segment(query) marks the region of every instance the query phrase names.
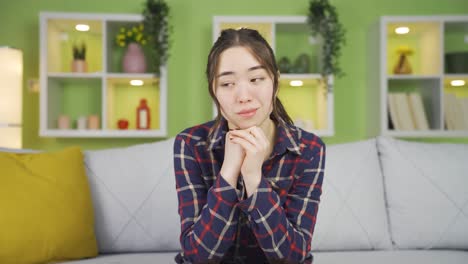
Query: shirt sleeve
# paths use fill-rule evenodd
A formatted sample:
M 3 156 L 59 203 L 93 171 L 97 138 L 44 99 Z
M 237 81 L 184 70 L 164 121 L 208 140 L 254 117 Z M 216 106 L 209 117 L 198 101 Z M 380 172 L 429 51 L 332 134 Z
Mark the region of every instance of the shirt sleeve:
M 239 202 L 239 206 L 248 216 L 251 227 L 261 248 L 269 259 L 284 259 L 296 262 L 304 261 L 311 249 L 311 242 L 316 220 L 321 193 L 321 188 L 324 174 L 325 156 L 325 145 L 321 145 L 306 163 L 302 175 L 295 175 L 296 178 L 287 196 L 284 206 L 280 206 L 280 197 L 271 187 L 267 180 L 262 177 L 260 184 L 255 192 L 248 198 Z
M 217 259 L 222 257 L 233 243 L 235 236 L 237 222 L 239 211 L 234 209 L 238 201 L 238 195 L 235 189 L 228 184 L 219 174 L 213 185 L 209 189 L 204 182 L 200 165 L 201 159 L 197 159 L 191 148 L 186 142 L 184 136 L 178 135 L 175 140 L 174 147 L 174 166 L 179 207 L 178 209 L 181 221 L 181 230 L 180 241 L 184 256 L 188 260 L 192 262 L 198 262 L 210 259 Z

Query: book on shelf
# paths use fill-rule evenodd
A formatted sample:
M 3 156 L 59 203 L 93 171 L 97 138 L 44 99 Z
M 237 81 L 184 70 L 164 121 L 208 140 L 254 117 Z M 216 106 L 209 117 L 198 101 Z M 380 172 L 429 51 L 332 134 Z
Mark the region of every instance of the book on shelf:
M 408 94 L 408 100 L 412 114 L 413 120 L 414 125 L 417 130 L 428 130 L 429 128 L 428 122 L 421 95 L 418 93 L 415 92 Z
M 464 118 L 462 101 L 455 96 L 454 97 L 453 96 L 454 100 L 453 104 L 454 110 L 455 117 L 454 115 L 455 120 L 455 130 L 462 130 L 465 128 L 464 125 Z
M 461 99 L 463 103 L 462 102 L 463 107 L 464 123 L 465 125 L 464 126 L 465 130 L 468 130 L 468 98 L 464 98 L 462 99 Z
M 397 114 L 399 122 L 401 126 L 401 130 L 405 130 L 409 131 L 411 130 L 415 130 L 415 128 L 411 112 L 409 105 L 408 98 L 406 93 L 394 93 L 396 104 Z
M 393 93 L 388 93 L 388 100 L 390 116 L 392 120 L 395 130 L 403 130 L 407 131 L 414 130 L 429 130 L 429 125 L 427 117 L 422 98 L 420 94 L 415 92 L 410 93 L 397 92 Z
M 395 96 L 391 93 L 389 93 L 388 96 L 388 107 L 390 115 L 391 123 L 393 124 L 393 128 L 396 130 L 401 130 L 401 125 L 398 118 L 396 101 Z
M 466 106 L 465 105 L 465 99 L 463 98 L 456 98 L 457 116 L 458 126 L 457 126 L 459 130 L 468 130 L 468 110 Z
M 448 131 L 449 130 L 454 130 L 455 128 L 455 126 L 454 113 L 452 113 L 453 109 L 453 103 L 452 103 L 455 98 L 455 95 L 449 93 L 445 93 L 444 96 L 444 115 L 445 125 Z
M 457 98 L 456 94 L 450 93 L 444 93 L 444 115 L 446 128 L 449 130 L 468 130 L 468 98 Z

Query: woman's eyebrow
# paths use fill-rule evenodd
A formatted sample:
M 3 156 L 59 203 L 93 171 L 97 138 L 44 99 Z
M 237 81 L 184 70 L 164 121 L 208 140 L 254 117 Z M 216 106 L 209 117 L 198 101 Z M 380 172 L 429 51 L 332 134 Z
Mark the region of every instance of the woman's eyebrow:
M 224 71 L 226 72 L 222 72 L 215 77 L 218 78 L 222 76 L 228 75 L 232 75 L 235 73 L 232 71 Z M 257 65 L 257 66 L 250 67 L 247 71 L 253 71 L 259 69 L 265 69 L 265 67 L 261 65 Z
M 257 66 L 252 67 L 247 70 L 249 71 L 253 71 L 259 69 L 265 69 L 265 67 L 261 65 L 257 65 Z
M 228 75 L 232 75 L 235 73 L 232 71 L 224 71 L 226 72 L 222 72 L 215 77 L 218 78 L 222 76 Z

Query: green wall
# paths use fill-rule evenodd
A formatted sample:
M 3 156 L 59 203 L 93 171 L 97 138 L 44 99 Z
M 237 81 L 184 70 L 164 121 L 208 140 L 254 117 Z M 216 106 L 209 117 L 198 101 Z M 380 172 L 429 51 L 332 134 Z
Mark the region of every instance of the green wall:
M 306 15 L 308 6 L 308 0 L 259 0 L 255 1 L 247 0 L 167 0 L 170 6 L 172 15 L 170 20 L 173 27 L 171 57 L 169 61 L 168 114 L 168 126 L 169 136 L 173 136 L 186 127 L 208 120 L 211 116 L 211 103 L 206 87 L 204 72 L 208 52 L 211 45 L 212 15 Z M 353 141 L 368 138 L 368 128 L 380 125 L 367 122 L 368 112 L 376 112 L 378 104 L 368 104 L 369 89 L 377 89 L 369 86 L 367 81 L 370 74 L 377 74 L 368 71 L 368 39 L 370 30 L 382 15 L 423 15 L 468 14 L 468 4 L 466 0 L 392 0 L 332 0 L 347 31 L 347 43 L 343 50 L 341 64 L 346 76 L 335 81 L 335 136 L 323 138 L 327 144 L 332 144 Z M 137 1 L 119 0 L 86 0 L 74 1 L 52 0 L 19 0 L 17 1 L 3 1 L 0 11 L 0 21 L 2 25 L 2 34 L 0 34 L 0 44 L 17 47 L 23 50 L 24 62 L 24 83 L 39 76 L 39 11 L 114 13 L 140 13 L 143 7 L 144 0 Z M 85 149 L 94 149 L 124 146 L 158 140 L 156 139 L 96 139 L 42 138 L 38 137 L 39 117 L 39 94 L 28 92 L 25 84 L 23 102 L 23 114 L 24 118 L 23 141 L 24 148 L 44 149 L 49 150 L 62 148 L 71 145 L 79 145 Z M 468 138 L 456 139 L 422 139 L 422 141 L 468 142 Z

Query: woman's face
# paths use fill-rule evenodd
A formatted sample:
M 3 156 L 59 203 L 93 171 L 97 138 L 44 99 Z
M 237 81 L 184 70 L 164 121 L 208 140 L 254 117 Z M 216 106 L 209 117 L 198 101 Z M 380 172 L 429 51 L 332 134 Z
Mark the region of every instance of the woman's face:
M 214 80 L 215 95 L 220 105 L 222 115 L 228 122 L 230 128 L 237 128 L 244 129 L 249 127 L 262 125 L 264 121 L 268 119 L 272 110 L 273 80 L 266 70 L 254 56 L 250 53 L 248 49 L 239 46 L 230 48 L 222 52 L 220 56 L 218 70 Z

